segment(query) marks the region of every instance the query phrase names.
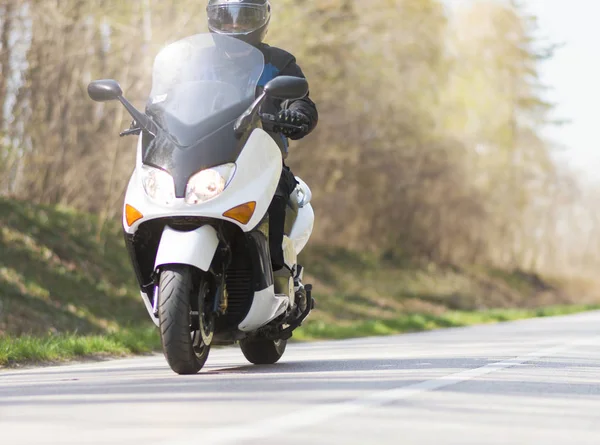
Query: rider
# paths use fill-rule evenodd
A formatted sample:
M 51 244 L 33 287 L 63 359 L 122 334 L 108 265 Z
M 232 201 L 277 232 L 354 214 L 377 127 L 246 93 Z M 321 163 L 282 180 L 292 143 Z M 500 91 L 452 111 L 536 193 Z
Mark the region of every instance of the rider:
M 208 26 L 211 32 L 230 36 L 239 39 L 256 47 L 263 53 L 265 60 L 265 67 L 259 83 L 259 88 L 280 74 L 305 78 L 293 55 L 281 49 L 267 45 L 263 41 L 267 33 L 271 15 L 271 6 L 269 0 L 209 0 L 207 8 Z M 318 121 L 318 113 L 315 104 L 307 94 L 303 99 L 295 100 L 265 102 L 262 111 L 277 115 L 278 122 L 300 126 L 305 125 L 306 130 L 277 127 L 272 128 L 283 152 L 284 165 L 276 194 L 269 208 L 269 233 L 271 257 L 275 274 L 284 270 L 285 264 L 282 249 L 287 202 L 297 183 L 294 175 L 285 164 L 288 144 L 287 138 L 299 140 L 314 130 Z M 296 276 L 296 286 L 301 284 Z

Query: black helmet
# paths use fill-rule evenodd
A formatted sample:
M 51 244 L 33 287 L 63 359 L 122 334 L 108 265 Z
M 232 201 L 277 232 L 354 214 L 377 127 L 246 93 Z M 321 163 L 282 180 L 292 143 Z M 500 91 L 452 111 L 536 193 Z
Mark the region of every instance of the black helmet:
M 271 8 L 269 0 L 210 0 L 207 7 L 208 25 L 210 31 L 216 33 L 226 35 L 237 38 L 255 46 L 259 45 L 266 36 L 271 15 Z

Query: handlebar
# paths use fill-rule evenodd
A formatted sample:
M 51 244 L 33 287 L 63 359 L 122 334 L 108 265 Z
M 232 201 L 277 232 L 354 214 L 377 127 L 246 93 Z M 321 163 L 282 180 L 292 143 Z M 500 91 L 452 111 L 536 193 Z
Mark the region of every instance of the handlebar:
M 119 134 L 121 138 L 122 137 L 123 137 L 131 135 L 138 135 L 141 133 L 142 129 L 140 128 L 130 128 L 123 131 Z
M 297 125 L 286 123 L 279 122 L 276 116 L 269 114 L 263 113 L 259 115 L 263 122 L 271 126 L 271 131 L 274 127 L 287 128 L 298 130 L 304 132 L 308 132 L 308 126 L 304 124 L 302 125 Z M 139 135 L 143 129 L 137 126 L 133 126 L 123 131 L 119 134 L 121 138 L 122 137 L 133 135 Z
M 273 127 L 288 128 L 297 130 L 301 130 L 303 132 L 308 132 L 308 126 L 303 124 L 304 125 L 297 125 L 279 122 L 276 116 L 270 114 L 262 113 L 261 112 L 260 117 L 263 122 L 269 124 Z

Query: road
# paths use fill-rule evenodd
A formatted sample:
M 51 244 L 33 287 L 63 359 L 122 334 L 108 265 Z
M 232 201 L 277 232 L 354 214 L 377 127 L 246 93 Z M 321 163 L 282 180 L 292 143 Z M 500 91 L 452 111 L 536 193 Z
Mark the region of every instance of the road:
M 178 376 L 171 372 L 162 356 L 0 372 L 0 436 L 3 444 L 78 444 L 210 445 L 215 444 L 377 444 L 600 444 L 600 312 L 565 317 L 530 320 L 497 325 L 455 329 L 391 337 L 291 345 L 279 364 L 268 367 L 249 365 L 237 348 L 214 349 L 204 370 L 196 376 Z

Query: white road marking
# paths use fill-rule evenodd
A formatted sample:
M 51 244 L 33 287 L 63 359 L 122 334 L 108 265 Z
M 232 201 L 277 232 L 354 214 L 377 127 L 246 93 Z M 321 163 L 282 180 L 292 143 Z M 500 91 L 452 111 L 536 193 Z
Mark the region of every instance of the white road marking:
M 237 426 L 233 425 L 223 429 L 217 429 L 200 432 L 181 438 L 164 442 L 165 445 L 196 445 L 200 443 L 207 445 L 239 444 L 244 440 L 262 439 L 279 434 L 316 425 L 349 414 L 353 414 L 365 409 L 379 406 L 411 398 L 427 392 L 434 391 L 484 376 L 499 371 L 543 358 L 553 356 L 577 346 L 600 344 L 600 337 L 592 337 L 540 350 L 511 359 L 460 372 L 402 387 L 373 393 L 369 395 L 345 402 L 315 406 L 305 410 L 295 411 L 285 415 L 272 417 L 258 422 Z

